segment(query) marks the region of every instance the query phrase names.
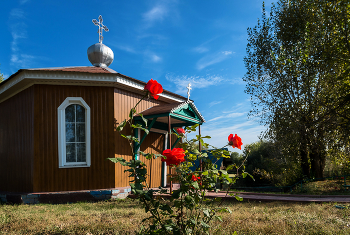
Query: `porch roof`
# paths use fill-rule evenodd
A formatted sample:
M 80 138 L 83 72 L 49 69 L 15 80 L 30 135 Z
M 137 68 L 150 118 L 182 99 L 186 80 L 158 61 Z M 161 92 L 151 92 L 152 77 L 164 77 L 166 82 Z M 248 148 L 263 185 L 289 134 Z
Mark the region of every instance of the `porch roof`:
M 191 126 L 197 124 L 201 124 L 205 122 L 205 120 L 191 100 L 181 103 L 177 103 L 165 104 L 154 106 L 142 112 L 143 117 L 147 119 L 147 125 L 150 129 L 150 131 L 159 130 L 166 132 L 171 128 L 187 126 Z M 141 116 L 138 115 L 134 118 L 137 123 L 144 123 Z M 168 122 L 170 117 L 170 123 Z

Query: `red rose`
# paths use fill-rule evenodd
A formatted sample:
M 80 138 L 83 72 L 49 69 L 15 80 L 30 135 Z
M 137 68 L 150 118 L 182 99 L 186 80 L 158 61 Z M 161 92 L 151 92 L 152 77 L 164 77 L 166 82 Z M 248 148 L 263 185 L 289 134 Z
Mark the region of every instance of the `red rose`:
M 163 155 L 167 158 L 166 159 L 162 158 L 162 162 L 166 162 L 168 164 L 166 165 L 171 165 L 176 166 L 182 162 L 186 161 L 185 160 L 185 151 L 181 148 L 175 148 L 171 150 L 169 149 L 164 150 L 162 154 Z
M 240 137 L 239 137 L 236 133 L 234 137 L 233 134 L 230 134 L 228 137 L 229 145 L 230 145 L 234 148 L 236 147 L 241 150 L 241 147 L 243 144 Z
M 185 134 L 185 130 L 183 128 L 179 128 L 176 130 L 178 134 Z
M 192 179 L 190 180 L 195 181 L 201 180 L 199 179 L 201 178 L 194 175 L 192 175 Z
M 155 80 L 152 79 L 148 81 L 144 88 L 144 90 L 147 90 L 153 98 L 157 100 L 159 97 L 158 93 L 159 94 L 163 92 L 163 89 L 161 85 Z

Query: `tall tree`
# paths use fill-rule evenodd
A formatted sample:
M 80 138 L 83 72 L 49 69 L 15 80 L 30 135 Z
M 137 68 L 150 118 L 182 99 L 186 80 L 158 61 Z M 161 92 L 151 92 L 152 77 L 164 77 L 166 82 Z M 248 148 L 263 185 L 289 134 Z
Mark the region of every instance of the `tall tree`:
M 337 143 L 340 147 L 349 142 L 344 136 L 344 128 L 348 122 L 349 106 L 349 54 L 350 50 L 348 37 L 349 33 L 349 7 L 341 1 L 307 0 L 303 1 L 291 0 L 280 0 L 277 5 L 272 7 L 269 18 L 267 17 L 264 5 L 262 18 L 254 28 L 248 30 L 247 56 L 245 58 L 245 63 L 248 70 L 243 80 L 247 82 L 246 91 L 250 95 L 253 107 L 251 115 L 260 117 L 261 123 L 269 127 L 265 135 L 280 144 L 284 154 L 298 158 L 300 162 L 302 172 L 305 176 L 323 177 L 323 171 L 328 148 L 335 146 L 335 140 L 343 139 Z M 341 14 L 340 18 L 332 14 Z
M 0 84 L 4 79 L 3 74 L 0 72 Z

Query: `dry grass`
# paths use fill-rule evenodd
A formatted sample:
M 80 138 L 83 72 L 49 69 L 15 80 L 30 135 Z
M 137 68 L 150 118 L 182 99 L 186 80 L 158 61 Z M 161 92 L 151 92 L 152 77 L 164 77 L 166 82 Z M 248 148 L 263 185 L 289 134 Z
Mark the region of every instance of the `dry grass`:
M 328 203 L 319 204 L 311 203 L 285 203 L 281 202 L 261 203 L 257 202 L 251 203 L 237 203 L 229 205 L 229 206 L 233 212 L 231 215 L 224 215 L 224 222 L 220 230 L 226 232 L 217 232 L 217 234 L 231 234 L 236 231 L 240 234 L 294 234 L 298 235 L 305 234 L 350 234 L 350 209 L 338 209 L 333 206 L 336 204 Z
M 0 205 L 0 234 L 134 234 L 134 232 L 140 225 L 142 219 L 145 215 L 143 210 L 137 202 L 129 200 L 110 201 L 95 203 L 82 203 L 58 205 L 48 205 L 44 204 L 34 205 Z M 224 205 L 227 206 L 232 210 L 232 214 L 222 214 L 224 223 L 214 223 L 212 234 L 231 234 L 236 231 L 240 234 L 344 234 L 350 234 L 350 209 L 336 209 L 332 203 L 313 204 L 288 203 L 276 202 L 266 203 L 252 202 L 229 202 Z
M 44 204 L 34 205 L 0 205 L 0 234 L 132 234 L 131 231 L 137 228 L 143 218 L 144 214 L 142 209 L 137 203 L 130 200 L 119 200 L 117 201 L 110 201 L 95 203 L 86 202 L 82 203 L 55 205 Z

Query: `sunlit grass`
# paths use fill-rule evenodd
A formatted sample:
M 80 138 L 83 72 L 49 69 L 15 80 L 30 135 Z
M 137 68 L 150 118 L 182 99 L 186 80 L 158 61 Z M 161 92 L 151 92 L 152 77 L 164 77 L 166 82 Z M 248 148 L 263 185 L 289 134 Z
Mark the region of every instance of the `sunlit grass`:
M 0 205 L 0 234 L 135 234 L 135 230 L 139 228 L 142 220 L 146 215 L 144 211 L 137 201 L 128 200 L 109 201 L 94 203 L 86 202 L 82 203 L 55 205 L 44 204 L 32 205 Z M 350 234 L 350 209 L 340 209 L 336 208 L 334 203 L 323 203 L 319 204 L 271 202 L 270 203 L 248 202 L 240 202 L 230 201 L 223 204 L 231 209 L 232 214 L 222 213 L 223 223 L 214 222 L 213 226 L 212 234 L 231 234 L 236 231 L 240 234 L 336 234 Z
M 302 185 L 298 185 L 295 190 L 293 190 L 292 194 L 298 194 L 319 195 L 350 195 L 350 190 L 343 187 L 344 183 L 344 179 L 333 179 L 335 180 L 328 179 L 330 180 L 316 181 L 304 183 Z M 348 185 L 350 182 L 350 176 L 347 183 Z

